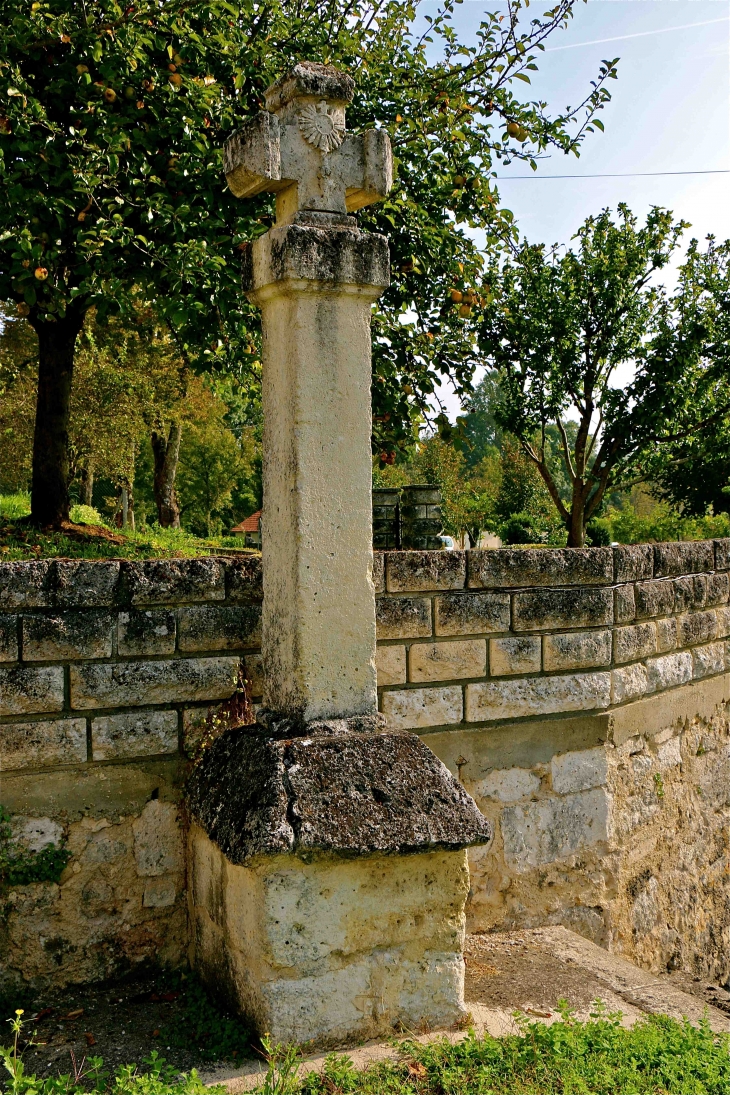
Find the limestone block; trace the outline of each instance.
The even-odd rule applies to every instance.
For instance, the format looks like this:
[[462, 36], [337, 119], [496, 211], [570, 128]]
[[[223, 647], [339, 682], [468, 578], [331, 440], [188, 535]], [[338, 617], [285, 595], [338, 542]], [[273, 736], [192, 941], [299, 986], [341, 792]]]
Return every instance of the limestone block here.
[[92, 755], [94, 760], [107, 760], [128, 757], [153, 755], [178, 752], [178, 716], [176, 711], [133, 711], [92, 719]]
[[572, 711], [601, 709], [609, 706], [611, 677], [609, 672], [567, 674], [560, 676], [527, 678], [466, 685], [466, 722], [473, 722], [524, 717]]
[[714, 540], [715, 561], [714, 565], [716, 570], [730, 570], [730, 538]]
[[675, 576], [709, 571], [714, 569], [715, 558], [713, 541], [692, 541], [688, 542], [674, 542], [654, 544], [654, 575], [658, 578], [669, 576]]
[[387, 554], [387, 588], [389, 592], [400, 592], [463, 589], [466, 581], [466, 551], [394, 551]]
[[178, 648], [184, 652], [230, 650], [259, 644], [261, 640], [261, 606], [252, 604], [237, 606], [198, 605], [178, 609]]
[[373, 582], [375, 593], [378, 594], [385, 592], [385, 554], [381, 551], [375, 551], [373, 554]]
[[0, 726], [0, 772], [29, 767], [43, 767], [64, 764], [85, 763], [87, 758], [87, 745], [86, 722], [84, 718], [47, 720], [26, 723], [13, 723]]
[[675, 618], [670, 617], [658, 620], [656, 624], [657, 644], [657, 652], [662, 653], [676, 649], [677, 643], [677, 622]]
[[620, 545], [613, 548], [614, 572], [614, 582], [621, 583], [650, 579], [654, 577], [654, 561], [652, 545], [648, 544], [638, 545]]
[[539, 637], [520, 636], [512, 638], [489, 639], [489, 658], [490, 676], [516, 675], [541, 672], [541, 641]]
[[223, 988], [256, 1028], [285, 1043], [311, 1041], [322, 1045], [386, 1035], [396, 1026], [451, 1025], [463, 1012], [463, 960], [464, 905], [469, 887], [465, 853], [437, 851], [406, 856], [375, 856], [351, 859], [276, 857], [257, 861], [252, 867], [232, 865], [196, 825], [192, 827], [190, 848], [194, 966], [208, 983]]
[[616, 623], [624, 623], [633, 621], [636, 617], [636, 604], [634, 586], [630, 584], [617, 586], [614, 591], [614, 618]]
[[614, 660], [619, 664], [639, 660], [656, 653], [657, 647], [656, 625], [650, 622], [614, 629]]
[[647, 690], [648, 675], [646, 668], [641, 662], [612, 671], [612, 704], [618, 704], [640, 698]]
[[11, 835], [11, 840], [27, 851], [33, 853], [37, 853], [50, 846], [60, 847], [63, 839], [63, 827], [58, 821], [49, 817], [44, 817], [13, 815], [10, 821]]
[[138, 655], [164, 655], [174, 653], [176, 642], [176, 622], [174, 613], [163, 609], [157, 610], [135, 610], [119, 613], [117, 633], [118, 652], [121, 656]]
[[464, 635], [508, 631], [510, 627], [510, 597], [508, 593], [455, 594], [437, 596], [434, 601], [435, 623], [435, 634], [440, 636], [453, 635]]
[[150, 908], [163, 908], [172, 906], [175, 902], [177, 889], [174, 877], [164, 876], [157, 878], [149, 878], [145, 883], [143, 897], [143, 906]]
[[224, 559], [226, 596], [228, 602], [237, 603], [260, 600], [263, 594], [262, 575], [262, 561], [260, 555], [249, 555]]
[[606, 785], [608, 774], [608, 757], [605, 747], [570, 752], [554, 757], [551, 762], [551, 773], [553, 790], [560, 794], [569, 794], [579, 792]]
[[382, 596], [376, 600], [377, 639], [426, 637], [431, 635], [431, 601], [425, 598], [410, 597], [386, 598]]
[[123, 563], [123, 576], [132, 604], [199, 602], [223, 600], [225, 596], [225, 569], [223, 561], [217, 558], [176, 559], [133, 561]]
[[536, 794], [540, 787], [540, 779], [529, 769], [516, 767], [508, 769], [496, 769], [492, 771], [483, 779], [473, 785], [472, 792], [477, 799], [493, 798], [504, 803], [518, 801]]
[[555, 549], [541, 550], [508, 549], [473, 551], [469, 552], [468, 571], [468, 587], [475, 588], [573, 585], [599, 585], [610, 584], [613, 580], [613, 560], [610, 548], [584, 548], [580, 549]]
[[681, 742], [679, 737], [675, 736], [659, 744], [657, 748], [657, 760], [660, 768], [664, 769], [678, 766], [682, 763], [681, 750]]
[[0, 716], [59, 711], [64, 707], [64, 686], [63, 671], [61, 667], [34, 668], [22, 667], [6, 668], [0, 667]]
[[585, 848], [610, 841], [612, 833], [612, 812], [613, 800], [603, 787], [561, 797], [556, 797], [522, 805], [507, 806], [501, 813], [500, 823], [504, 844], [505, 860], [519, 874], [542, 865], [566, 859]]
[[135, 819], [132, 826], [134, 835], [134, 854], [137, 873], [143, 877], [155, 877], [181, 871], [183, 866], [182, 836], [178, 818], [178, 806], [174, 803], [154, 799], [146, 804], [139, 817]]
[[707, 607], [726, 604], [730, 596], [730, 579], [726, 573], [713, 573], [707, 575], [707, 594], [706, 603]]
[[379, 646], [376, 655], [376, 667], [378, 687], [401, 684], [406, 684], [406, 648], [402, 646]]
[[724, 642], [715, 642], [705, 645], [696, 647], [692, 649], [693, 669], [693, 678], [699, 678], [723, 672], [725, 668]]
[[551, 635], [543, 637], [543, 667], [546, 671], [568, 669], [592, 668], [609, 665], [611, 660], [611, 633], [608, 629], [595, 631], [575, 632]]
[[112, 606], [115, 602], [120, 574], [120, 563], [116, 561], [59, 560], [54, 563], [49, 576], [49, 586], [51, 602], [55, 607], [84, 608]]
[[382, 697], [382, 711], [386, 717], [388, 728], [392, 730], [406, 730], [461, 723], [463, 715], [463, 695], [461, 687], [451, 685], [450, 687], [413, 689], [385, 692]]
[[636, 618], [640, 620], [657, 616], [670, 615], [674, 610], [674, 584], [670, 581], [655, 580], [639, 583], [635, 585], [636, 611]]
[[0, 610], [5, 611], [21, 608], [47, 607], [50, 603], [49, 579], [53, 563], [44, 559], [43, 561], [13, 562], [0, 562]]
[[[113, 664], [90, 663], [70, 667], [71, 708], [82, 709], [108, 707], [227, 699], [235, 689], [240, 659], [233, 657], [196, 658], [143, 662], [121, 662]], [[33, 672], [57, 672], [53, 670], [37, 670]]]
[[549, 628], [576, 627], [594, 627], [613, 623], [613, 594], [611, 589], [574, 588], [570, 589], [547, 589], [514, 593], [513, 599], [513, 630], [519, 631]]
[[[675, 595], [674, 612], [678, 614], [704, 607], [707, 599], [707, 575], [699, 574], [676, 579], [674, 583], [674, 591]], [[726, 582], [728, 575], [724, 575]]]
[[17, 661], [19, 657], [18, 636], [18, 617], [14, 615], [0, 615], [0, 662], [13, 662]]
[[409, 680], [416, 683], [424, 682], [452, 680], [485, 676], [486, 670], [486, 642], [482, 639], [467, 640], [433, 643], [414, 643], [409, 647]]
[[657, 691], [683, 684], [691, 680], [693, 669], [691, 652], [681, 652], [648, 659], [646, 664], [647, 672], [647, 692]]
[[717, 631], [717, 619], [715, 611], [709, 611], [689, 613], [678, 618], [678, 645], [685, 646], [706, 642], [716, 637]]
[[24, 661], [50, 661], [107, 658], [112, 655], [112, 642], [115, 620], [112, 614], [106, 611], [91, 610], [87, 611], [69, 612], [50, 616], [22, 616], [22, 645]]

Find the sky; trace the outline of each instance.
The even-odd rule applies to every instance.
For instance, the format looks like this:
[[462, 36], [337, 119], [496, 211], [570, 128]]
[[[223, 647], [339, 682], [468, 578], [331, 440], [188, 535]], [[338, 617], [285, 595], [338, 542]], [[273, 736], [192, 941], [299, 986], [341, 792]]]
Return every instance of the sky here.
[[[615, 178], [549, 179], [549, 175], [624, 175], [629, 173], [723, 171], [730, 169], [730, 0], [590, 0], [578, 6], [568, 29], [552, 35], [534, 73], [530, 98], [545, 99], [554, 112], [582, 100], [603, 59], [619, 57], [618, 80], [608, 82], [613, 98], [600, 115], [606, 132], [587, 136], [579, 159], [556, 152], [539, 162], [537, 173], [518, 163], [497, 170], [502, 203], [514, 212], [520, 233], [533, 242], [567, 243], [587, 216], [623, 200], [641, 218], [654, 205], [664, 206], [692, 225], [685, 239], [713, 234], [722, 239], [730, 237], [730, 174], [641, 175]], [[462, 37], [471, 40], [485, 10], [499, 10], [499, 0], [467, 0], [456, 9], [455, 24]], [[441, 394], [452, 417], [460, 411], [458, 400], [442, 389]], [[422, 12], [437, 5], [426, 0]]]

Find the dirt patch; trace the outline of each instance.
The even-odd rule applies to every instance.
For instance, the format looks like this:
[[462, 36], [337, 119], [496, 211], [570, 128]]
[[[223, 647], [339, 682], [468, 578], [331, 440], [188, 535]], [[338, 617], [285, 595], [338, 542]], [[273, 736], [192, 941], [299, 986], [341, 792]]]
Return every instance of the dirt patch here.
[[213, 1058], [184, 1037], [185, 1027], [200, 1026], [191, 1021], [184, 995], [155, 976], [120, 983], [78, 987], [61, 992], [49, 993], [26, 1008], [26, 1034], [35, 1031], [34, 1044], [27, 1045], [23, 1055], [27, 1072], [42, 1077], [72, 1074], [84, 1059], [94, 1056], [103, 1058], [105, 1070], [113, 1071], [121, 1065], [143, 1063], [155, 1051], [178, 1070], [188, 1072], [193, 1068], [208, 1069], [214, 1064], [239, 1064], [254, 1054], [242, 1038], [243, 1050], [228, 1058]]
[[476, 934], [467, 937], [465, 948], [465, 1000], [494, 1008], [520, 1009], [531, 1015], [557, 1008], [559, 1000], [565, 999], [574, 1010], [583, 1010], [598, 998], [606, 998], [606, 986], [579, 966], [556, 957], [546, 951], [544, 944], [518, 937], [511, 939], [503, 935]]

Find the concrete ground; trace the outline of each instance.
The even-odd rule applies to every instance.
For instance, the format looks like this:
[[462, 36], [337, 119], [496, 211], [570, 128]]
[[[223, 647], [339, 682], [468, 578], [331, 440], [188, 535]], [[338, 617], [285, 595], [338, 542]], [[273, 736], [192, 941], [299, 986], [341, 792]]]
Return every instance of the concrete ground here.
[[[474, 935], [467, 938], [465, 996], [475, 1030], [497, 1036], [518, 1032], [513, 1013], [518, 1009], [529, 1018], [548, 1023], [560, 1018], [557, 1001], [565, 999], [579, 1018], [588, 1019], [598, 998], [609, 1011], [621, 1011], [625, 1024], [632, 1024], [643, 1015], [660, 1013], [697, 1022], [706, 1014], [714, 1031], [730, 1031], [730, 991], [681, 973], [651, 975], [623, 958], [609, 953], [582, 937], [560, 926], [506, 933]], [[219, 1068], [201, 1074], [207, 1084], [224, 1083], [231, 1095], [249, 1091], [259, 1082], [266, 1065], [252, 1060], [239, 1069]], [[359, 1069], [378, 1061], [397, 1058], [398, 1048], [384, 1041], [344, 1050]], [[445, 1037], [454, 1042], [466, 1036], [464, 1031], [418, 1033], [418, 1040], [424, 1042]], [[307, 1056], [300, 1067], [303, 1072], [320, 1069], [326, 1054]]]

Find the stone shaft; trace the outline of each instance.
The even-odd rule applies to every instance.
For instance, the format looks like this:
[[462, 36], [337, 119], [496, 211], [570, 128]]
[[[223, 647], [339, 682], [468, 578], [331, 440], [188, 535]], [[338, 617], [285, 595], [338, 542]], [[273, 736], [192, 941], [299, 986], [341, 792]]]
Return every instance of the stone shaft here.
[[304, 720], [376, 713], [374, 586], [372, 580], [371, 458], [370, 453], [371, 306], [389, 280], [387, 241], [311, 213], [307, 222], [276, 228], [254, 244], [244, 271], [244, 286], [261, 310], [263, 329], [264, 495], [262, 550], [264, 569], [264, 602], [262, 648], [265, 670], [264, 707]]

